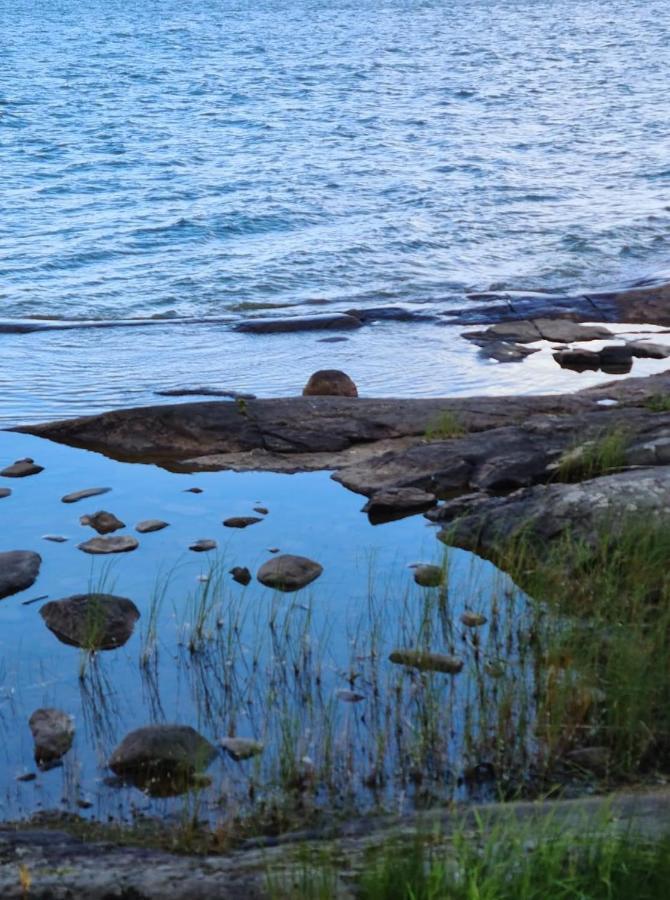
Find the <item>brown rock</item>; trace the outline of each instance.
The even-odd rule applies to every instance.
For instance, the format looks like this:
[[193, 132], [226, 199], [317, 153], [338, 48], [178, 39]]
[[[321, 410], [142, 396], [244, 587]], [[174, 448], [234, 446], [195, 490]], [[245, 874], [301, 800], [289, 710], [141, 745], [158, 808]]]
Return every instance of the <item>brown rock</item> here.
[[258, 581], [268, 587], [286, 592], [299, 590], [317, 579], [323, 573], [323, 566], [305, 557], [289, 555], [282, 555], [269, 560], [263, 564], [257, 574]]
[[117, 518], [114, 514], [104, 511], [99, 511], [91, 515], [85, 515], [80, 518], [80, 524], [84, 526], [90, 526], [100, 534], [106, 534], [111, 533], [125, 527], [125, 524]]
[[458, 674], [463, 669], [463, 662], [460, 658], [450, 655], [429, 652], [421, 650], [403, 649], [397, 649], [390, 654], [389, 659], [392, 663], [418, 669], [422, 671], [436, 671], [451, 674]]
[[241, 529], [260, 522], [264, 519], [257, 517], [249, 516], [247, 517], [230, 517], [223, 521], [223, 525], [226, 527]]
[[16, 462], [0, 471], [0, 476], [18, 478], [25, 477], [37, 474], [43, 471], [43, 467], [35, 464], [33, 460], [29, 458], [18, 460]]
[[41, 708], [33, 712], [29, 720], [29, 724], [35, 744], [35, 762], [42, 767], [48, 767], [58, 760], [70, 750], [74, 736], [74, 726], [72, 717], [58, 709], [50, 708]]
[[303, 391], [303, 396], [333, 396], [356, 397], [359, 395], [355, 384], [350, 377], [340, 370], [320, 370], [311, 375]]
[[132, 634], [136, 622], [140, 617], [140, 612], [131, 600], [113, 595], [92, 593], [76, 595], [60, 600], [48, 602], [38, 610], [46, 625], [62, 643], [90, 650], [112, 650], [126, 643]]
[[93, 538], [78, 545], [78, 548], [84, 552], [95, 555], [101, 555], [133, 551], [139, 546], [139, 542], [134, 537], [126, 535], [127, 536], [109, 537], [101, 537]]

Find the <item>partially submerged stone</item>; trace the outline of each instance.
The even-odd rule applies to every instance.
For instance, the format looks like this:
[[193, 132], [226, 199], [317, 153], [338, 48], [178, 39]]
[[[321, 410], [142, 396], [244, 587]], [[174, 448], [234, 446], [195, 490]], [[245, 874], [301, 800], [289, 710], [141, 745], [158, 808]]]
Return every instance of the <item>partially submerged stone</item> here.
[[383, 521], [387, 519], [397, 518], [425, 511], [436, 504], [437, 500], [435, 495], [419, 488], [411, 487], [390, 487], [376, 491], [361, 510], [367, 513], [371, 521]]
[[352, 379], [345, 372], [338, 370], [319, 370], [311, 375], [303, 391], [303, 396], [327, 396], [358, 397], [358, 390]]
[[161, 724], [142, 727], [127, 734], [113, 752], [109, 760], [109, 766], [115, 774], [122, 776], [154, 777], [159, 779], [191, 775], [205, 770], [216, 756], [216, 748], [193, 728], [189, 726], [174, 724]]
[[43, 471], [43, 467], [39, 465], [35, 464], [33, 460], [29, 458], [18, 460], [11, 465], [6, 467], [0, 471], [0, 476], [7, 477], [20, 478], [38, 474]]
[[89, 650], [110, 650], [124, 645], [133, 633], [135, 624], [140, 617], [140, 612], [131, 600], [110, 594], [92, 593], [75, 595], [56, 601], [51, 601], [40, 608], [40, 614], [48, 628], [63, 643]]
[[94, 488], [89, 488], [67, 494], [61, 498], [63, 503], [69, 504], [77, 502], [81, 500], [104, 494], [110, 492], [112, 488], [106, 487], [92, 487]]
[[248, 585], [252, 579], [251, 571], [246, 567], [237, 566], [228, 571], [232, 576], [234, 581], [244, 586]]
[[99, 555], [128, 552], [136, 549], [139, 545], [137, 539], [128, 535], [113, 537], [101, 537], [93, 538], [78, 545], [78, 549], [90, 554]]
[[3, 499], [10, 496], [12, 492], [11, 489], [7, 488], [0, 488], [0, 499]]
[[12, 595], [30, 587], [37, 579], [42, 561], [40, 555], [32, 551], [18, 550], [0, 553], [0, 600]]
[[399, 649], [391, 652], [389, 659], [392, 663], [418, 669], [422, 671], [435, 671], [450, 674], [457, 674], [463, 669], [463, 660], [455, 656], [430, 652], [421, 650], [405, 649]]
[[231, 528], [242, 529], [254, 524], [261, 522], [263, 519], [259, 517], [249, 516], [244, 517], [230, 517], [223, 521], [223, 526]]
[[481, 626], [487, 623], [488, 620], [486, 616], [480, 613], [467, 610], [460, 616], [461, 623], [467, 627], [473, 628]]
[[30, 717], [29, 724], [33, 737], [35, 746], [34, 753], [36, 762], [40, 767], [48, 768], [63, 757], [71, 748], [74, 737], [74, 724], [71, 716], [56, 708], [41, 708], [34, 711]]
[[263, 318], [249, 319], [236, 325], [235, 330], [248, 333], [261, 334], [294, 332], [320, 330], [343, 329], [353, 329], [361, 327], [362, 323], [358, 318], [352, 315], [337, 313], [330, 314], [305, 316]]
[[257, 506], [253, 508], [255, 513], [256, 512], [260, 514], [260, 515], [264, 516], [268, 515], [269, 511], [266, 507], [261, 506]]
[[190, 550], [194, 552], [207, 552], [216, 549], [218, 545], [215, 540], [207, 539], [201, 539], [192, 543], [189, 547]]
[[105, 511], [99, 511], [91, 515], [85, 515], [80, 517], [80, 524], [84, 526], [89, 526], [102, 535], [111, 533], [125, 527], [125, 523], [120, 520], [112, 513]]
[[143, 534], [156, 532], [169, 526], [169, 523], [162, 520], [154, 519], [147, 520], [140, 521], [135, 527], [135, 530], [139, 533]]
[[285, 592], [297, 591], [317, 579], [323, 573], [323, 566], [305, 557], [292, 555], [281, 555], [265, 562], [258, 571], [257, 576], [258, 581], [268, 587]]
[[445, 572], [440, 566], [423, 564], [416, 567], [414, 573], [414, 581], [419, 585], [423, 587], [438, 587], [445, 581]]
[[67, 542], [68, 538], [62, 535], [48, 534], [42, 536], [42, 539], [50, 542], [57, 543], [62, 543]]
[[238, 761], [242, 761], [261, 754], [264, 749], [263, 743], [256, 740], [236, 737], [224, 737], [219, 741], [222, 747], [233, 760]]

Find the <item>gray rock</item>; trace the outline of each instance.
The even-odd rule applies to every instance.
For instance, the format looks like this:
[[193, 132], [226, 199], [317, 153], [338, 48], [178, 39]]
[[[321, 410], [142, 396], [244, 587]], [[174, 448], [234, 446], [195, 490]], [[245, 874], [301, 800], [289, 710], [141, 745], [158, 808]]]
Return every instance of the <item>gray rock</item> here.
[[135, 624], [140, 617], [140, 612], [130, 599], [108, 594], [92, 593], [76, 595], [47, 603], [40, 608], [39, 612], [48, 628], [63, 643], [89, 650], [110, 650], [124, 645], [133, 633]]
[[0, 499], [3, 499], [10, 496], [12, 492], [11, 489], [7, 488], [0, 488]]
[[670, 345], [641, 341], [629, 342], [628, 346], [634, 357], [641, 358], [662, 359], [670, 357]]
[[231, 575], [233, 576], [233, 580], [244, 586], [248, 585], [252, 579], [251, 573], [247, 567], [236, 566], [229, 570]]
[[93, 538], [78, 545], [78, 549], [90, 554], [99, 555], [127, 552], [135, 550], [139, 546], [139, 542], [134, 537], [127, 535], [114, 537], [101, 537]]
[[263, 516], [264, 516], [268, 515], [269, 511], [266, 507], [259, 506], [255, 507], [254, 506], [254, 511], [258, 513]]
[[230, 517], [222, 522], [225, 527], [241, 529], [260, 522], [264, 520], [258, 517], [248, 516], [246, 517]]
[[30, 587], [38, 577], [42, 559], [36, 552], [19, 550], [0, 553], [0, 599], [13, 595]]
[[77, 502], [83, 499], [101, 495], [110, 492], [112, 488], [104, 487], [95, 487], [70, 493], [62, 497], [62, 502], [68, 504]]
[[297, 591], [317, 579], [323, 573], [323, 566], [305, 557], [290, 555], [282, 555], [269, 560], [262, 565], [257, 574], [257, 580], [267, 587], [286, 592]]
[[237, 761], [242, 761], [261, 754], [264, 749], [263, 743], [253, 739], [248, 739], [236, 737], [224, 737], [219, 741], [222, 747], [230, 757]]
[[321, 330], [352, 329], [359, 328], [362, 324], [359, 319], [351, 315], [334, 313], [330, 314], [282, 318], [264, 318], [250, 319], [235, 326], [235, 330], [247, 333], [262, 334]]
[[138, 523], [135, 528], [138, 533], [144, 534], [159, 531], [169, 526], [169, 523], [161, 520], [153, 519], [148, 520], [144, 520]]
[[428, 509], [436, 504], [437, 500], [434, 494], [416, 487], [390, 487], [374, 493], [362, 511], [367, 513], [371, 520], [382, 520], [400, 515], [417, 513]]
[[43, 471], [43, 467], [36, 464], [29, 458], [18, 460], [16, 462], [0, 471], [0, 476], [6, 477], [21, 478], [37, 474]]
[[207, 539], [200, 539], [191, 544], [189, 547], [190, 550], [196, 552], [207, 552], [216, 549], [218, 545], [215, 540]]
[[68, 538], [64, 536], [58, 535], [47, 534], [42, 536], [42, 539], [51, 542], [58, 543], [62, 543], [67, 542]]
[[303, 391], [303, 396], [327, 396], [358, 397], [358, 390], [352, 379], [345, 373], [339, 370], [320, 370], [311, 375]]
[[570, 349], [557, 351], [553, 354], [553, 358], [561, 367], [575, 371], [580, 372], [589, 370], [596, 371], [600, 368], [600, 356], [598, 352], [584, 349]]
[[414, 572], [414, 581], [419, 585], [423, 587], [437, 587], [444, 583], [445, 577], [445, 571], [439, 566], [426, 564], [417, 566]]
[[159, 777], [191, 774], [204, 771], [215, 757], [217, 752], [214, 746], [190, 726], [173, 724], [143, 726], [127, 734], [113, 752], [109, 760], [109, 766], [115, 774], [122, 776], [134, 775]]
[[388, 658], [392, 663], [424, 671], [435, 671], [450, 674], [457, 674], [463, 669], [463, 661], [455, 656], [410, 649], [399, 649], [392, 651]]
[[81, 526], [89, 526], [102, 535], [111, 533], [125, 527], [125, 523], [118, 519], [114, 514], [104, 511], [99, 511], [91, 515], [85, 515], [79, 518]]
[[523, 360], [533, 354], [539, 352], [540, 348], [534, 348], [526, 347], [520, 344], [506, 341], [494, 341], [481, 347], [480, 354], [501, 363], [518, 362]]
[[482, 614], [467, 610], [460, 616], [461, 623], [467, 627], [472, 628], [482, 626], [488, 622], [487, 617]]
[[48, 767], [61, 758], [70, 750], [74, 737], [74, 724], [71, 716], [55, 708], [40, 708], [33, 712], [29, 720], [29, 725], [33, 736], [35, 747], [34, 755], [36, 763], [42, 767]]

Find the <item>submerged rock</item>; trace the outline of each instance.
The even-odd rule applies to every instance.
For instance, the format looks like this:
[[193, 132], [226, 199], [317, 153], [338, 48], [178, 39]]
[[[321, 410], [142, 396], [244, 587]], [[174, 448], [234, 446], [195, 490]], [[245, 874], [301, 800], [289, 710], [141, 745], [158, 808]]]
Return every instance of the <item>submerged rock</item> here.
[[122, 776], [146, 776], [160, 778], [191, 775], [205, 770], [217, 754], [216, 748], [192, 727], [175, 724], [162, 724], [142, 727], [128, 733], [113, 752], [109, 760], [109, 766], [115, 774]]
[[339, 370], [320, 370], [311, 375], [303, 391], [303, 396], [340, 396], [353, 398], [358, 397], [357, 387], [351, 378], [345, 373]]
[[355, 691], [344, 689], [340, 689], [336, 691], [335, 697], [343, 702], [355, 704], [361, 702], [366, 699], [365, 695]]
[[40, 555], [32, 551], [18, 550], [0, 553], [0, 600], [29, 588], [37, 579], [42, 561]]
[[423, 587], [438, 587], [445, 581], [445, 572], [441, 567], [434, 565], [418, 565], [414, 572], [414, 581], [419, 585]]
[[137, 539], [128, 535], [115, 537], [101, 537], [93, 538], [78, 545], [78, 549], [90, 554], [99, 555], [127, 552], [134, 550], [140, 545]]
[[2, 499], [10, 496], [12, 492], [11, 489], [7, 488], [0, 488], [0, 499]]
[[56, 601], [51, 601], [40, 608], [39, 612], [48, 628], [63, 643], [89, 650], [110, 650], [124, 645], [133, 633], [135, 624], [140, 617], [140, 612], [131, 600], [110, 594], [93, 593], [76, 595]]
[[260, 334], [339, 329], [353, 329], [361, 327], [361, 321], [352, 315], [334, 313], [321, 315], [249, 319], [236, 325], [234, 330], [242, 332]]
[[35, 747], [34, 753], [36, 762], [40, 767], [47, 768], [62, 758], [71, 748], [74, 737], [74, 725], [72, 717], [58, 709], [52, 708], [40, 708], [33, 712], [29, 720], [29, 725], [33, 736]]
[[221, 747], [227, 752], [227, 754], [236, 761], [242, 761], [253, 757], [262, 753], [264, 749], [263, 743], [253, 739], [248, 739], [236, 737], [225, 737], [220, 740]]
[[269, 511], [266, 507], [261, 506], [257, 506], [253, 508], [255, 512], [259, 513], [260, 515], [264, 516], [268, 515]]
[[200, 539], [191, 544], [189, 547], [190, 550], [196, 552], [207, 552], [216, 549], [218, 545], [215, 540], [207, 539]]
[[225, 527], [241, 529], [260, 522], [264, 520], [258, 517], [248, 516], [246, 517], [230, 517], [222, 522]]
[[68, 504], [77, 502], [81, 500], [104, 494], [110, 492], [112, 488], [106, 487], [94, 487], [70, 493], [62, 497], [62, 502]]
[[118, 519], [114, 514], [104, 511], [99, 511], [91, 515], [85, 515], [80, 517], [80, 524], [83, 526], [90, 526], [100, 534], [108, 534], [125, 527], [125, 523]]
[[142, 534], [155, 532], [163, 529], [169, 526], [169, 523], [161, 520], [153, 519], [148, 520], [144, 520], [140, 522], [135, 526], [135, 530]]
[[33, 460], [29, 458], [25, 458], [17, 461], [11, 465], [5, 468], [0, 471], [0, 476], [18, 478], [25, 477], [37, 474], [43, 471], [43, 467], [35, 464]]
[[244, 586], [248, 585], [252, 579], [251, 571], [246, 567], [237, 566], [228, 571], [232, 576], [234, 581]]
[[68, 541], [67, 537], [60, 535], [47, 534], [42, 536], [42, 539], [50, 542], [57, 543], [63, 543]]
[[258, 581], [268, 587], [286, 592], [297, 591], [317, 579], [323, 573], [323, 566], [305, 557], [290, 555], [282, 555], [269, 560], [263, 564], [257, 574]]
[[467, 610], [460, 616], [461, 623], [467, 627], [472, 628], [482, 626], [487, 623], [488, 619], [485, 615]]
[[388, 658], [392, 663], [418, 669], [422, 671], [435, 671], [450, 674], [457, 674], [463, 669], [463, 662], [460, 658], [450, 655], [429, 652], [421, 650], [402, 649], [392, 651]]

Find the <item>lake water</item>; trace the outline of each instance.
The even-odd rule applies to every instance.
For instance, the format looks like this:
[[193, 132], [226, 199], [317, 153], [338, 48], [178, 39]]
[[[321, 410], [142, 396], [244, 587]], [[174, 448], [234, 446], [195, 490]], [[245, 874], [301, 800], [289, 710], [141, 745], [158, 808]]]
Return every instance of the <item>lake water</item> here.
[[[292, 0], [288, 3], [156, 0], [135, 4], [110, 0], [0, 0], [0, 318], [118, 319], [131, 317], [212, 318], [397, 304], [430, 311], [462, 304], [465, 291], [486, 289], [577, 290], [661, 276], [669, 267], [667, 94], [670, 34], [667, 0], [408, 2]], [[312, 368], [349, 365], [366, 393], [474, 393], [481, 390], [556, 389], [577, 382], [554, 365], [532, 369], [483, 365], [454, 329], [406, 324], [365, 329], [348, 343], [323, 344], [314, 336], [243, 338], [221, 325], [181, 325], [152, 329], [0, 336], [4, 422], [35, 419], [151, 400], [153, 388], [209, 383], [274, 395], [301, 387]]]

